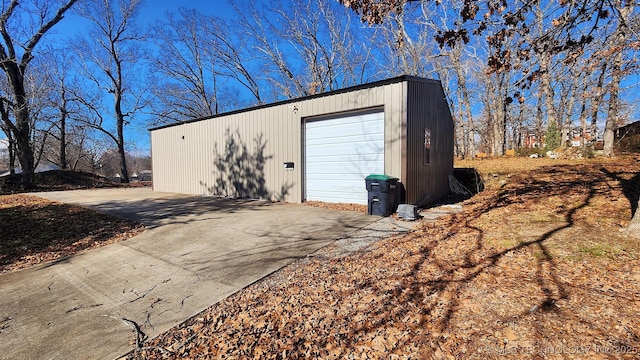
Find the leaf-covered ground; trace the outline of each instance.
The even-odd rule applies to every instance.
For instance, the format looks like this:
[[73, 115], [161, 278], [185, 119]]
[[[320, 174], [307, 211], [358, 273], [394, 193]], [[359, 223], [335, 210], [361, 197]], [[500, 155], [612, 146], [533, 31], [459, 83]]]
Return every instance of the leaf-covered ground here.
[[0, 273], [16, 270], [71, 255], [83, 250], [91, 249], [127, 239], [143, 231], [143, 227], [138, 224], [77, 206], [46, 200], [35, 196], [20, 194], [0, 196]]
[[379, 241], [366, 251], [341, 257], [321, 253], [298, 262], [239, 292], [147, 343], [144, 348], [131, 354], [130, 358], [355, 358], [426, 359], [465, 358], [640, 358], [640, 245], [622, 230], [630, 219], [640, 192], [640, 160], [628, 157], [611, 160], [593, 160], [582, 162], [517, 159], [486, 160], [458, 164], [467, 167], [476, 167], [485, 177], [487, 190], [465, 202], [463, 212], [423, 225], [408, 235]]

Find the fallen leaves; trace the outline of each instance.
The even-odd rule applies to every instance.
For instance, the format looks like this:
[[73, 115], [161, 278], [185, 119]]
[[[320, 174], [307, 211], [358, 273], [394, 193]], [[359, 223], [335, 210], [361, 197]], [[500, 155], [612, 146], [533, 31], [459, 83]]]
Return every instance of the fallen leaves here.
[[0, 233], [2, 237], [0, 241], [0, 273], [16, 270], [37, 264], [62, 258], [84, 250], [91, 249], [127, 239], [143, 231], [143, 227], [138, 224], [86, 209], [78, 206], [54, 202], [30, 195], [6, 195], [0, 197]]
[[[630, 201], [638, 194], [640, 163], [633, 159], [581, 163], [568, 162], [526, 167], [520, 164], [487, 182], [486, 191], [464, 203], [464, 212], [423, 225], [408, 235], [379, 241], [367, 251], [340, 257], [318, 256], [302, 260], [239, 292], [155, 339], [144, 350], [130, 354], [130, 358], [381, 358], [510, 358], [619, 357], [637, 358], [640, 354], [640, 320], [637, 316], [640, 299], [640, 253], [638, 245], [618, 230], [630, 219]], [[490, 167], [500, 167], [498, 163], [483, 162]]]
[[308, 206], [317, 207], [328, 209], [339, 210], [354, 211], [366, 213], [368, 212], [368, 206], [366, 205], [346, 203], [331, 203], [316, 201], [305, 201], [304, 204]]

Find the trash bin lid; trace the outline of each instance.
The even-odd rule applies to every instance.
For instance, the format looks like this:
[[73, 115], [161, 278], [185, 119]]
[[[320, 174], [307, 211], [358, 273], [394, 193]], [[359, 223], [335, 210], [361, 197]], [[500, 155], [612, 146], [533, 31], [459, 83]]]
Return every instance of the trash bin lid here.
[[369, 174], [365, 179], [365, 180], [384, 181], [395, 180], [399, 180], [396, 178], [388, 175], [376, 174]]

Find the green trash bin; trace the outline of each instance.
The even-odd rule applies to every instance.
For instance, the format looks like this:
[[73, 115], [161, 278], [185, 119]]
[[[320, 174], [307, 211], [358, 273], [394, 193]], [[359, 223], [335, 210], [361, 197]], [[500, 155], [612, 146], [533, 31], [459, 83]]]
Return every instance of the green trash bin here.
[[398, 178], [392, 177], [387, 175], [371, 174], [365, 178], [366, 187], [368, 192], [368, 215], [376, 215], [384, 217], [388, 216], [394, 213], [397, 205], [397, 200]]

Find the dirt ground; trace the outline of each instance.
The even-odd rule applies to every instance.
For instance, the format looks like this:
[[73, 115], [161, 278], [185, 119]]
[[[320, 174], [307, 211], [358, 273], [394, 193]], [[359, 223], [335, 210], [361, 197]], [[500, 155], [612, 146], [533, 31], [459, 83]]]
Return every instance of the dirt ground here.
[[640, 157], [620, 157], [615, 159], [561, 160], [517, 158], [459, 162], [456, 166], [477, 168], [485, 180], [486, 190], [463, 203], [463, 212], [423, 225], [408, 235], [379, 241], [364, 252], [338, 257], [322, 252], [293, 264], [202, 312], [183, 324], [154, 339], [130, 354], [129, 358], [307, 358], [476, 359], [640, 358], [640, 244], [624, 231], [635, 209], [640, 191]]

